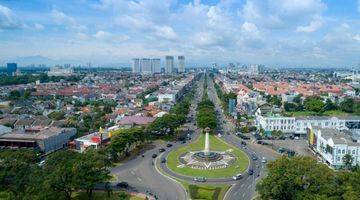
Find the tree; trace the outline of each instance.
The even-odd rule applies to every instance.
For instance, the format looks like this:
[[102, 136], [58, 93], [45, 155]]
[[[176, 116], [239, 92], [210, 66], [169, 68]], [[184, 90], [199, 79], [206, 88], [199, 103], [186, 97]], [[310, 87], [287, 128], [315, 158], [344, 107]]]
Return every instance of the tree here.
[[334, 103], [329, 99], [327, 99], [324, 106], [323, 110], [325, 111], [330, 110], [336, 110], [337, 108], [336, 104]]
[[19, 91], [18, 90], [14, 90], [10, 92], [9, 97], [10, 99], [14, 100], [18, 100], [19, 99], [21, 95]]
[[350, 98], [346, 98], [345, 100], [340, 103], [340, 109], [345, 112], [351, 113], [354, 112], [354, 100]]
[[261, 199], [293, 200], [298, 199], [327, 199], [333, 195], [335, 188], [335, 177], [332, 170], [323, 164], [318, 164], [314, 159], [307, 157], [297, 157], [289, 158], [284, 156], [268, 164], [268, 175], [258, 183], [256, 188], [260, 195]]
[[343, 162], [347, 170], [348, 168], [348, 170], [351, 169], [354, 159], [350, 154], [345, 154], [342, 159]]
[[54, 111], [49, 114], [48, 115], [49, 118], [55, 120], [60, 120], [65, 119], [65, 113], [61, 111]]
[[302, 95], [300, 94], [298, 94], [295, 98], [294, 96], [293, 102], [299, 104], [301, 104], [301, 99]]
[[34, 151], [23, 149], [18, 150], [2, 150], [0, 153], [0, 192], [9, 192], [13, 199], [24, 199], [25, 197], [29, 197], [34, 194], [36, 186], [37, 177], [41, 177], [39, 167], [36, 165], [37, 157]]
[[76, 152], [68, 150], [60, 150], [48, 156], [44, 167], [45, 171], [45, 184], [49, 186], [53, 190], [60, 193], [64, 194], [66, 198], [70, 200], [73, 192], [79, 189], [78, 183], [75, 177], [75, 164], [79, 158], [80, 154]]
[[324, 110], [323, 109], [323, 108], [325, 104], [323, 102], [321, 98], [322, 97], [320, 97], [314, 96], [316, 97], [311, 97], [307, 98], [304, 102], [304, 107], [309, 111], [317, 112], [318, 113]]

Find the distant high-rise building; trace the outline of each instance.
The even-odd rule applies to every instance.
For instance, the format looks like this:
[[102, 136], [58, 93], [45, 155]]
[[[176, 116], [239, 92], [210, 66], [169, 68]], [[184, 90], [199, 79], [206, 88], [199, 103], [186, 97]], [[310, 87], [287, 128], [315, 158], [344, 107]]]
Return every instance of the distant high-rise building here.
[[259, 67], [260, 69], [259, 65], [255, 64], [252, 64], [250, 67], [249, 72], [253, 74], [259, 74], [259, 70], [260, 72]]
[[159, 58], [153, 58], [152, 60], [151, 58], [151, 63], [152, 73], [161, 73], [161, 69], [160, 60]]
[[180, 73], [184, 73], [185, 71], [185, 56], [178, 56], [178, 72]]
[[132, 68], [132, 72], [135, 73], [153, 74], [154, 73], [161, 73], [161, 69], [160, 60], [159, 58], [151, 58], [153, 59], [147, 58], [134, 58], [133, 61]]
[[17, 64], [15, 63], [7, 63], [7, 74], [10, 76], [14, 75], [14, 74], [17, 70]]
[[151, 59], [147, 58], [143, 58], [140, 60], [141, 72], [142, 73], [151, 74], [152, 72], [152, 68]]
[[132, 71], [134, 73], [140, 73], [141, 71], [141, 67], [140, 60], [139, 58], [135, 58], [134, 60], [133, 58]]
[[173, 73], [174, 65], [174, 57], [172, 56], [166, 56], [165, 59], [165, 63], [166, 61], [165, 66], [165, 73]]

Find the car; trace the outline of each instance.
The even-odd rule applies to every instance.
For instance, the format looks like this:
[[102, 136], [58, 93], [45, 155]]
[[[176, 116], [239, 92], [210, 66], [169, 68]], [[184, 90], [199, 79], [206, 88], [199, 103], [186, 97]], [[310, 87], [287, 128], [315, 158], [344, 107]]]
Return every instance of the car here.
[[257, 160], [258, 159], [256, 155], [252, 155], [252, 160]]
[[264, 163], [268, 162], [267, 161], [265, 157], [263, 157], [261, 162]]
[[159, 151], [160, 153], [165, 152], [165, 149], [164, 148], [160, 148]]
[[153, 154], [152, 157], [152, 158], [156, 158], [157, 156], [157, 154]]
[[170, 143], [169, 143], [165, 146], [167, 147], [171, 147], [174, 146]]
[[237, 174], [233, 176], [232, 179], [234, 180], [238, 180], [242, 178], [242, 174]]
[[161, 163], [166, 163], [166, 159], [164, 158], [162, 158], [161, 161]]
[[298, 140], [301, 139], [297, 136], [293, 138], [296, 140]]
[[254, 173], [253, 169], [250, 169], [247, 171], [248, 175], [253, 175]]
[[257, 143], [258, 144], [263, 144], [263, 141], [262, 140], [258, 140]]
[[244, 141], [241, 141], [241, 144], [245, 146], [248, 144]]
[[130, 185], [126, 182], [120, 182], [116, 184], [117, 187], [122, 188], [128, 188], [129, 186]]
[[204, 177], [195, 177], [193, 180], [197, 182], [206, 182], [206, 178]]
[[294, 140], [294, 136], [292, 136], [288, 137], [292, 140]]
[[184, 140], [180, 143], [185, 144], [187, 142]]

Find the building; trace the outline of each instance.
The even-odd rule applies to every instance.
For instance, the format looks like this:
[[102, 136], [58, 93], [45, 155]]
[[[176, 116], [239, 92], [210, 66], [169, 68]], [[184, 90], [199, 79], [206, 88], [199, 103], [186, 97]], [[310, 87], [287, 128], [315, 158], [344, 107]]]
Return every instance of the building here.
[[159, 58], [153, 58], [152, 60], [151, 58], [152, 73], [161, 73], [161, 69], [160, 60]]
[[165, 63], [166, 61], [165, 66], [165, 73], [171, 74], [172, 72], [173, 74], [174, 64], [174, 57], [172, 56], [166, 56], [165, 59]]
[[141, 71], [141, 67], [140, 60], [139, 58], [135, 58], [133, 59], [132, 68], [132, 72], [135, 73], [140, 73]]
[[0, 146], [6, 147], [17, 148], [33, 148], [38, 150], [46, 154], [53, 152], [66, 146], [70, 138], [74, 137], [77, 129], [73, 128], [44, 127], [46, 128], [36, 128], [19, 130], [15, 130], [9, 133], [6, 133], [0, 136]]
[[152, 117], [136, 116], [124, 116], [118, 123], [119, 127], [122, 128], [131, 128], [137, 126], [145, 126], [151, 123], [156, 119]]
[[347, 154], [351, 155], [353, 159], [352, 165], [360, 165], [360, 143], [355, 142], [347, 135], [334, 128], [321, 128], [316, 126], [312, 126], [307, 129], [308, 135], [308, 143], [310, 148], [328, 165], [332, 168], [338, 169], [344, 166], [343, 157]]
[[140, 60], [141, 72], [141, 73], [146, 74], [151, 74], [152, 72], [152, 66], [151, 59], [147, 58], [143, 58]]
[[98, 149], [100, 146], [101, 145], [109, 141], [111, 137], [111, 131], [108, 130], [104, 131], [100, 128], [101, 129], [97, 132], [92, 133], [78, 138], [76, 139], [75, 140], [76, 149], [82, 153], [88, 149]]
[[161, 73], [160, 59], [156, 58], [151, 58], [153, 59], [147, 58], [134, 58], [133, 61], [132, 67], [132, 71], [133, 73], [152, 74], [157, 73]]
[[17, 70], [17, 64], [15, 63], [7, 63], [7, 75], [12, 76], [14, 75]]
[[48, 76], [71, 76], [75, 73], [74, 72], [73, 68], [67, 68], [59, 66], [53, 66], [55, 67], [51, 67], [49, 72], [47, 72]]
[[307, 129], [311, 126], [317, 126], [321, 128], [331, 128], [342, 131], [344, 130], [348, 130], [355, 133], [360, 131], [360, 116], [347, 116], [343, 117], [327, 116], [315, 116], [293, 117], [288, 117], [273, 113], [268, 107], [265, 112], [263, 107], [259, 107], [254, 115], [256, 116], [255, 121], [256, 126], [260, 129], [261, 128], [267, 131], [281, 131], [285, 133], [290, 133], [296, 136], [301, 136], [305, 137], [307, 133]]
[[178, 56], [178, 72], [180, 73], [184, 73], [185, 71], [185, 56]]

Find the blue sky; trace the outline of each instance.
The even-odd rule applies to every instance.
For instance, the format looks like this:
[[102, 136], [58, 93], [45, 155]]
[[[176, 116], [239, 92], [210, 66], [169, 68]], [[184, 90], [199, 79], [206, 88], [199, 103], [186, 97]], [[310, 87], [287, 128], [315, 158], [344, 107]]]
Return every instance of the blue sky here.
[[236, 62], [248, 64], [255, 63], [273, 66], [285, 66], [358, 67], [360, 62], [360, 0], [201, 0], [60, 0], [0, 0], [0, 64], [31, 56], [43, 56], [59, 62], [86, 63], [91, 62], [96, 65], [106, 65], [112, 63], [129, 63], [133, 57], [158, 57], [162, 58], [166, 55], [185, 55], [189, 63], [206, 64], [216, 62], [221, 63]]

